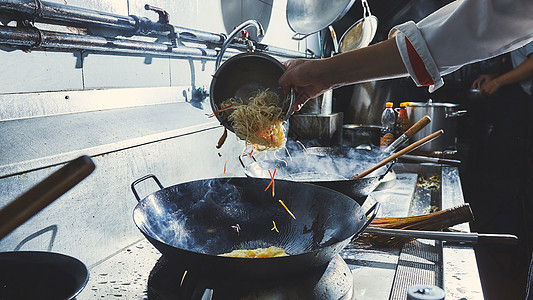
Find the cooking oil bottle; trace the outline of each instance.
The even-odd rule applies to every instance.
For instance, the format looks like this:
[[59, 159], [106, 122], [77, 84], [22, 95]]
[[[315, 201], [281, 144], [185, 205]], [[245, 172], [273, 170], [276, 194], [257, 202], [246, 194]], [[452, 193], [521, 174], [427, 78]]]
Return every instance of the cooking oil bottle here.
[[394, 135], [397, 137], [401, 136], [406, 131], [410, 128], [410, 123], [407, 112], [407, 106], [409, 106], [409, 102], [402, 102], [399, 109], [397, 119], [396, 117], [395, 130]]
[[380, 149], [383, 150], [389, 146], [393, 142], [394, 138], [394, 131], [396, 119], [396, 115], [393, 106], [393, 102], [387, 102], [386, 107], [381, 116], [382, 132], [380, 140]]

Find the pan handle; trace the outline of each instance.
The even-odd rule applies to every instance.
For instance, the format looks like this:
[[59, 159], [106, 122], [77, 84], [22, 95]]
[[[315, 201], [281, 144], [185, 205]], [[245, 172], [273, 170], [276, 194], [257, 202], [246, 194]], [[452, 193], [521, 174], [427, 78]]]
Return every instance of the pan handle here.
[[398, 160], [396, 159], [394, 160], [393, 160], [389, 166], [383, 174], [379, 176], [379, 179], [380, 181], [383, 180], [384, 177], [389, 173], [393, 166]]
[[355, 237], [364, 232], [368, 226], [369, 226], [376, 216], [380, 207], [380, 203], [376, 201], [368, 210], [369, 211], [365, 212], [366, 217], [366, 221], [362, 228], [359, 231]]
[[257, 161], [253, 155], [245, 154], [240, 154], [242, 155], [238, 155], [240, 156], [238, 157], [242, 167], [245, 169], [247, 169], [247, 167], [243, 160], [243, 156], [247, 156], [251, 157], [251, 158], [254, 162], [258, 162]]
[[134, 181], [131, 185], [131, 187], [132, 191], [138, 202], [142, 201], [141, 200], [134, 186], [145, 180], [149, 178], [153, 178], [154, 180], [160, 188], [160, 189], [164, 189], [163, 185], [160, 182], [156, 176], [152, 174], [148, 174]]

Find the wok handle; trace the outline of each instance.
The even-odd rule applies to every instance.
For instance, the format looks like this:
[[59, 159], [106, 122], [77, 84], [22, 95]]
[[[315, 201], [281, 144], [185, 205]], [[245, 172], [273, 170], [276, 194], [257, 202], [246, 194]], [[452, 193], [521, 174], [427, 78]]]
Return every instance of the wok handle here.
[[155, 179], [154, 180], [160, 188], [160, 189], [164, 189], [163, 185], [161, 183], [156, 176], [152, 174], [148, 174], [134, 181], [131, 185], [131, 187], [132, 191], [138, 202], [142, 201], [141, 200], [134, 186], [145, 180], [151, 178]]
[[383, 174], [379, 176], [379, 179], [380, 181], [384, 179], [384, 178], [390, 171], [394, 165], [397, 161], [397, 158], [395, 161], [394, 159]]
[[0, 240], [12, 231], [32, 217], [87, 177], [95, 169], [95, 165], [89, 156], [83, 155], [71, 161], [59, 169], [18, 197], [12, 202], [8, 204], [0, 210]]
[[520, 242], [517, 236], [510, 234], [493, 234], [479, 233], [477, 234], [478, 240], [478, 244], [493, 244], [493, 243], [509, 245], [516, 245]]
[[368, 210], [369, 211], [365, 212], [366, 217], [366, 221], [365, 223], [356, 236], [360, 234], [366, 230], [366, 229], [371, 223], [377, 215], [378, 211], [380, 207], [380, 203], [376, 201]]
[[240, 154], [242, 155], [238, 155], [240, 156], [238, 157], [242, 167], [245, 169], [247, 169], [247, 165], [245, 163], [243, 159], [244, 156], [248, 156], [249, 157], [255, 162], [257, 161], [253, 155], [245, 154]]

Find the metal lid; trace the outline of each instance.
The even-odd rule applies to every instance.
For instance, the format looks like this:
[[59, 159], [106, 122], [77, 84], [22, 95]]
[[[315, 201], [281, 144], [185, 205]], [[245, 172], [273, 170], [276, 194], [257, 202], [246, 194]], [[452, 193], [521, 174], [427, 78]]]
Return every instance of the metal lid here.
[[344, 124], [343, 127], [345, 129], [372, 129], [381, 130], [382, 126], [376, 125], [355, 124]]
[[457, 107], [460, 105], [458, 104], [450, 103], [432, 102], [409, 102], [409, 106], [412, 107], [451, 107], [449, 108]]

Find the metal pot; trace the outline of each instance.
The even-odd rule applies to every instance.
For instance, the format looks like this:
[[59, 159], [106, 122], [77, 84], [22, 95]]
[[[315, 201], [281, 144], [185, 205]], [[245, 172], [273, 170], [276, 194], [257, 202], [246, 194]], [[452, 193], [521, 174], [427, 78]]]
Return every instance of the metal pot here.
[[435, 103], [431, 101], [425, 102], [409, 102], [409, 106], [407, 107], [407, 111], [410, 122], [413, 124], [426, 115], [430, 117], [432, 121], [429, 124], [414, 135], [413, 140], [418, 140], [442, 128], [444, 132], [439, 138], [427, 143], [419, 148], [418, 149], [422, 151], [432, 151], [455, 150], [456, 146], [456, 137], [457, 117], [461, 116], [466, 113], [466, 110], [459, 110], [459, 105], [451, 103]]
[[[292, 92], [286, 96], [279, 86], [278, 81], [285, 71], [285, 67], [277, 60], [271, 56], [257, 52], [250, 52], [236, 55], [224, 62], [217, 70], [213, 76], [210, 87], [210, 102], [213, 113], [222, 108], [221, 103], [226, 100], [232, 98], [245, 98], [252, 92], [258, 90], [269, 90], [276, 93], [282, 101], [283, 120], [287, 120], [291, 115], [294, 104], [294, 93]], [[222, 125], [226, 127], [228, 130], [233, 131], [231, 124], [227, 119], [229, 115], [224, 111], [215, 115]]]

